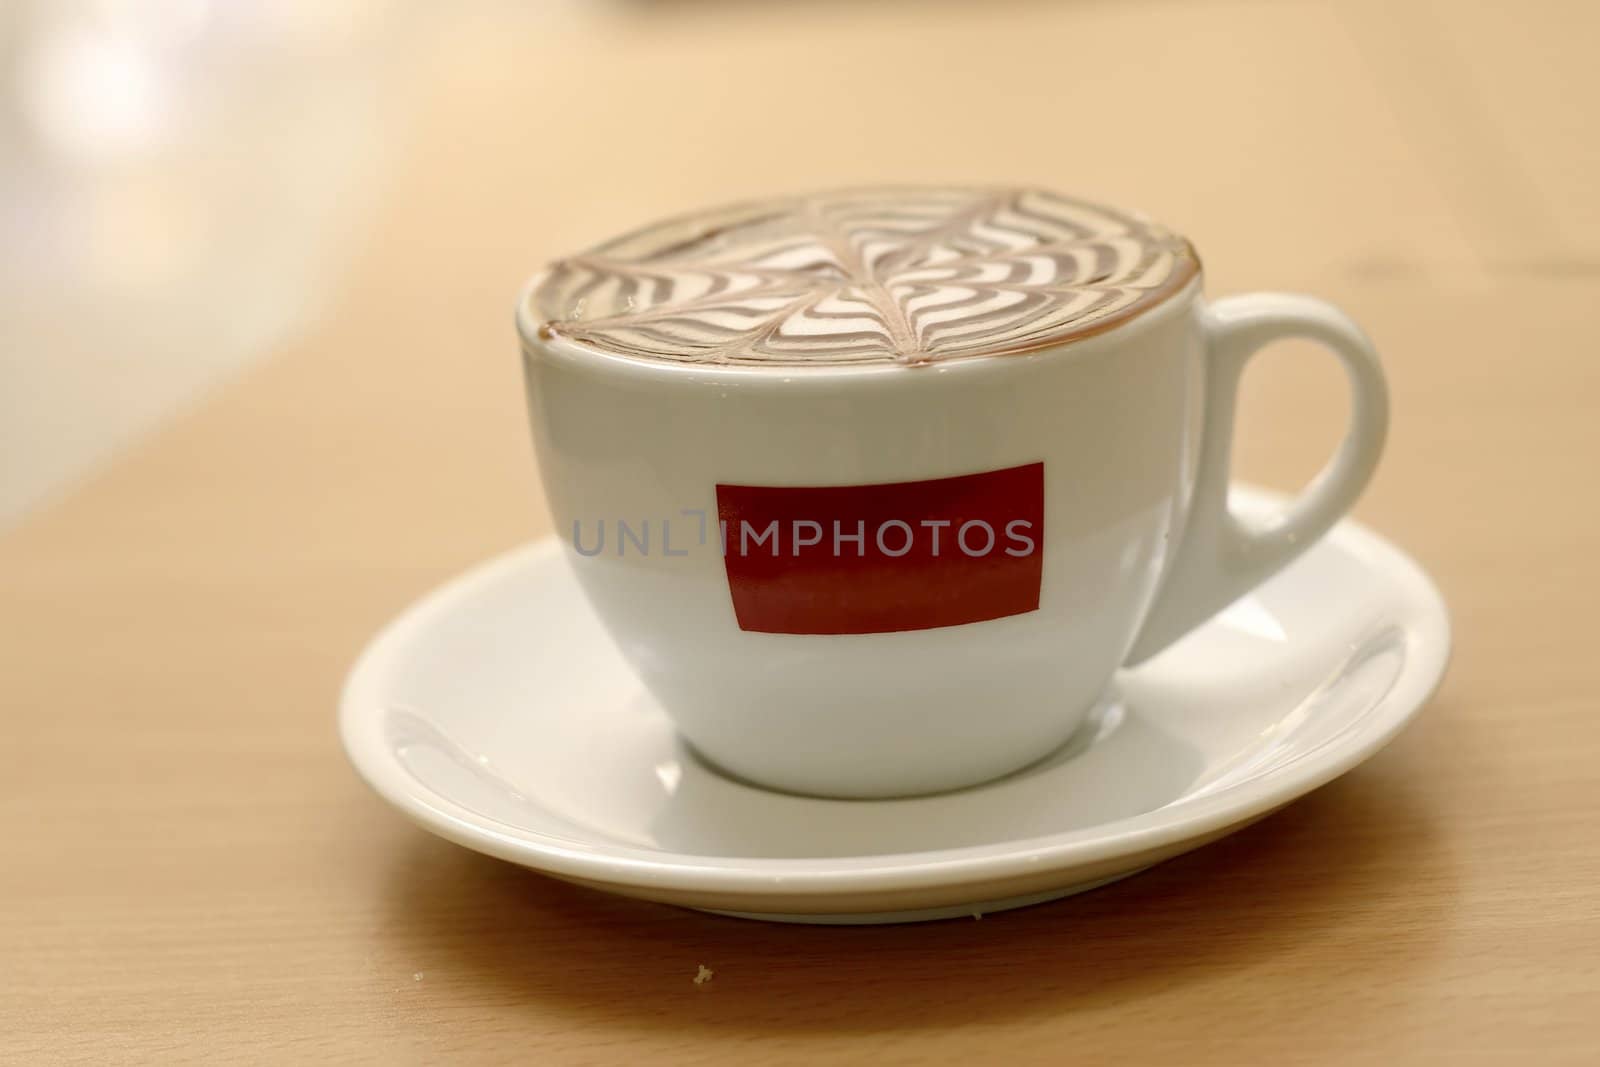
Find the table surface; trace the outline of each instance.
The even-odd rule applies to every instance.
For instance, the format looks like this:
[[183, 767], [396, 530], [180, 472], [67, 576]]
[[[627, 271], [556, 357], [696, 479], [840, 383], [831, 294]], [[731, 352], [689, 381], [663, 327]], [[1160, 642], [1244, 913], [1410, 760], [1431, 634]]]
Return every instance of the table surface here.
[[[1590, 1062], [1600, 1038], [1600, 658], [1593, 652], [1600, 396], [1600, 145], [1584, 107], [1598, 98], [1592, 9], [1575, 4], [1031, 4], [639, 5], [537, 19], [508, 10], [453, 27], [415, 77], [423, 107], [382, 194], [380, 219], [316, 328], [0, 540], [0, 699], [8, 741], [0, 808], [0, 1061], [558, 1061], [965, 1060], [990, 1051], [1015, 1059], [1217, 1062], [1489, 1061]], [[540, 260], [665, 211], [760, 191], [905, 177], [1039, 182], [1141, 207], [1196, 239], [1215, 294], [1264, 287], [1310, 290], [1340, 302], [1368, 327], [1387, 360], [1396, 418], [1386, 460], [1357, 514], [1424, 562], [1452, 604], [1458, 643], [1446, 684], [1412, 728], [1366, 765], [1247, 831], [1102, 892], [975, 922], [855, 929], [775, 927], [606, 897], [463, 851], [418, 831], [367, 792], [340, 755], [332, 721], [341, 677], [368, 635], [419, 593], [477, 560], [547, 531], [526, 436], [507, 304], [520, 279]], [[1288, 489], [1317, 467], [1343, 423], [1337, 369], [1288, 345], [1250, 372], [1236, 463], [1242, 477]]]

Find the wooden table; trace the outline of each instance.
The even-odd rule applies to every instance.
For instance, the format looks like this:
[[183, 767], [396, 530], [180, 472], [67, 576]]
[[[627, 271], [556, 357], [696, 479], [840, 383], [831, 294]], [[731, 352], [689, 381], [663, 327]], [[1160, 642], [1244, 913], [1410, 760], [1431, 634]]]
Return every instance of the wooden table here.
[[[1600, 427], [1600, 145], [1594, 133], [1593, 8], [1532, 2], [1515, 5], [1310, 4], [654, 5], [461, 22], [415, 73], [422, 111], [384, 193], [381, 218], [319, 328], [0, 541], [0, 704], [7, 743], [0, 797], [0, 1062], [750, 1062], [840, 1055], [859, 1060], [1154, 1062], [1595, 1062], [1600, 1036], [1600, 660], [1595, 648]], [[1269, 287], [1313, 290], [1343, 303], [1380, 342], [1393, 384], [1396, 422], [1386, 461], [1358, 514], [1424, 561], [1452, 602], [1459, 642], [1445, 687], [1413, 728], [1371, 763], [1248, 831], [1105, 891], [982, 921], [871, 929], [792, 928], [723, 919], [576, 890], [434, 840], [381, 805], [344, 764], [332, 723], [341, 676], [370, 632], [424, 589], [477, 560], [546, 530], [524, 428], [508, 305], [520, 278], [542, 259], [658, 213], [754, 192], [901, 178], [1037, 181], [1142, 207], [1193, 236], [1207, 258], [1212, 293]], [[1238, 460], [1245, 477], [1291, 488], [1319, 463], [1342, 421], [1332, 361], [1283, 357], [1251, 371]]]

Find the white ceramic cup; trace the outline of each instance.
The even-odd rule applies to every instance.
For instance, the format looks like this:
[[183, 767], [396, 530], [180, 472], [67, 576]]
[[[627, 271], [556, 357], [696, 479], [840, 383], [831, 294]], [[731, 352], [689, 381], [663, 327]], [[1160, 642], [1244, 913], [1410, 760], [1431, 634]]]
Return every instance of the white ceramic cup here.
[[[1198, 278], [1162, 304], [1106, 332], [1033, 353], [973, 358], [929, 366], [859, 365], [828, 367], [694, 365], [615, 356], [541, 331], [522, 300], [519, 313], [534, 441], [555, 526], [591, 604], [641, 679], [695, 749], [717, 766], [753, 782], [789, 791], [844, 797], [904, 796], [972, 785], [1024, 767], [1060, 746], [1113, 691], [1116, 672], [1159, 651], [1301, 554], [1349, 508], [1375, 468], [1387, 427], [1387, 392], [1374, 349], [1351, 319], [1321, 300], [1259, 293], [1206, 303]], [[1043, 522], [995, 545], [1037, 551], [1036, 607], [974, 622], [867, 633], [766, 632], [742, 626], [717, 520], [730, 514], [718, 487], [840, 487], [938, 480], [1041, 464]], [[1227, 508], [1237, 381], [1253, 352], [1285, 336], [1318, 341], [1342, 361], [1351, 387], [1351, 424], [1334, 457], [1293, 505], [1266, 525], [1247, 525]], [[979, 529], [953, 552], [944, 527], [953, 597], [968, 596], [987, 573], [966, 551], [986, 541]], [[759, 566], [776, 567], [815, 531], [782, 528], [795, 548], [755, 540]], [[943, 572], [910, 587], [912, 599], [938, 606]], [[854, 567], [855, 540], [832, 543]], [[749, 552], [735, 523], [729, 553]], [[899, 549], [906, 532], [893, 526], [886, 548]], [[910, 516], [913, 534], [933, 531]]]

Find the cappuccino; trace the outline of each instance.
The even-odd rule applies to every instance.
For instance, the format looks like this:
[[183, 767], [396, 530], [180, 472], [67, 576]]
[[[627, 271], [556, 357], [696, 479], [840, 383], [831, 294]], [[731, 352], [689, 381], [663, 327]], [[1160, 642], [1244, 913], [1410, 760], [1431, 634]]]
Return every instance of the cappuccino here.
[[921, 363], [1035, 351], [1117, 326], [1182, 290], [1198, 273], [1198, 261], [1189, 242], [1140, 216], [1036, 189], [909, 188], [849, 190], [714, 209], [651, 226], [552, 264], [532, 293], [533, 311], [547, 337], [560, 337], [619, 356], [680, 362], [773, 365]]

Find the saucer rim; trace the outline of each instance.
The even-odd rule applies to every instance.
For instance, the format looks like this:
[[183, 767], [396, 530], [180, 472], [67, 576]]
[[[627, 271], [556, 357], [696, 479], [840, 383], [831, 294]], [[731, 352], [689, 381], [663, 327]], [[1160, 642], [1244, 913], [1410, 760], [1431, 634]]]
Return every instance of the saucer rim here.
[[[498, 822], [426, 787], [396, 761], [380, 730], [384, 712], [383, 685], [415, 636], [426, 631], [433, 619], [515, 572], [559, 553], [560, 539], [549, 535], [476, 565], [412, 602], [369, 641], [345, 679], [337, 720], [343, 749], [359, 775], [378, 795], [427, 830], [463, 846], [561, 878], [616, 887], [741, 897], [864, 894], [988, 884], [1110, 862], [1128, 855], [1165, 851], [1265, 815], [1352, 770], [1386, 746], [1434, 696], [1447, 668], [1453, 641], [1448, 609], [1435, 583], [1412, 557], [1363, 524], [1345, 518], [1325, 538], [1383, 575], [1399, 591], [1396, 624], [1406, 637], [1406, 667], [1354, 728], [1263, 774], [1190, 801], [1072, 831], [950, 848], [829, 858], [714, 857], [625, 845], [595, 838], [593, 845]], [[1237, 502], [1264, 507], [1285, 502], [1287, 495], [1237, 483], [1231, 490]]]

